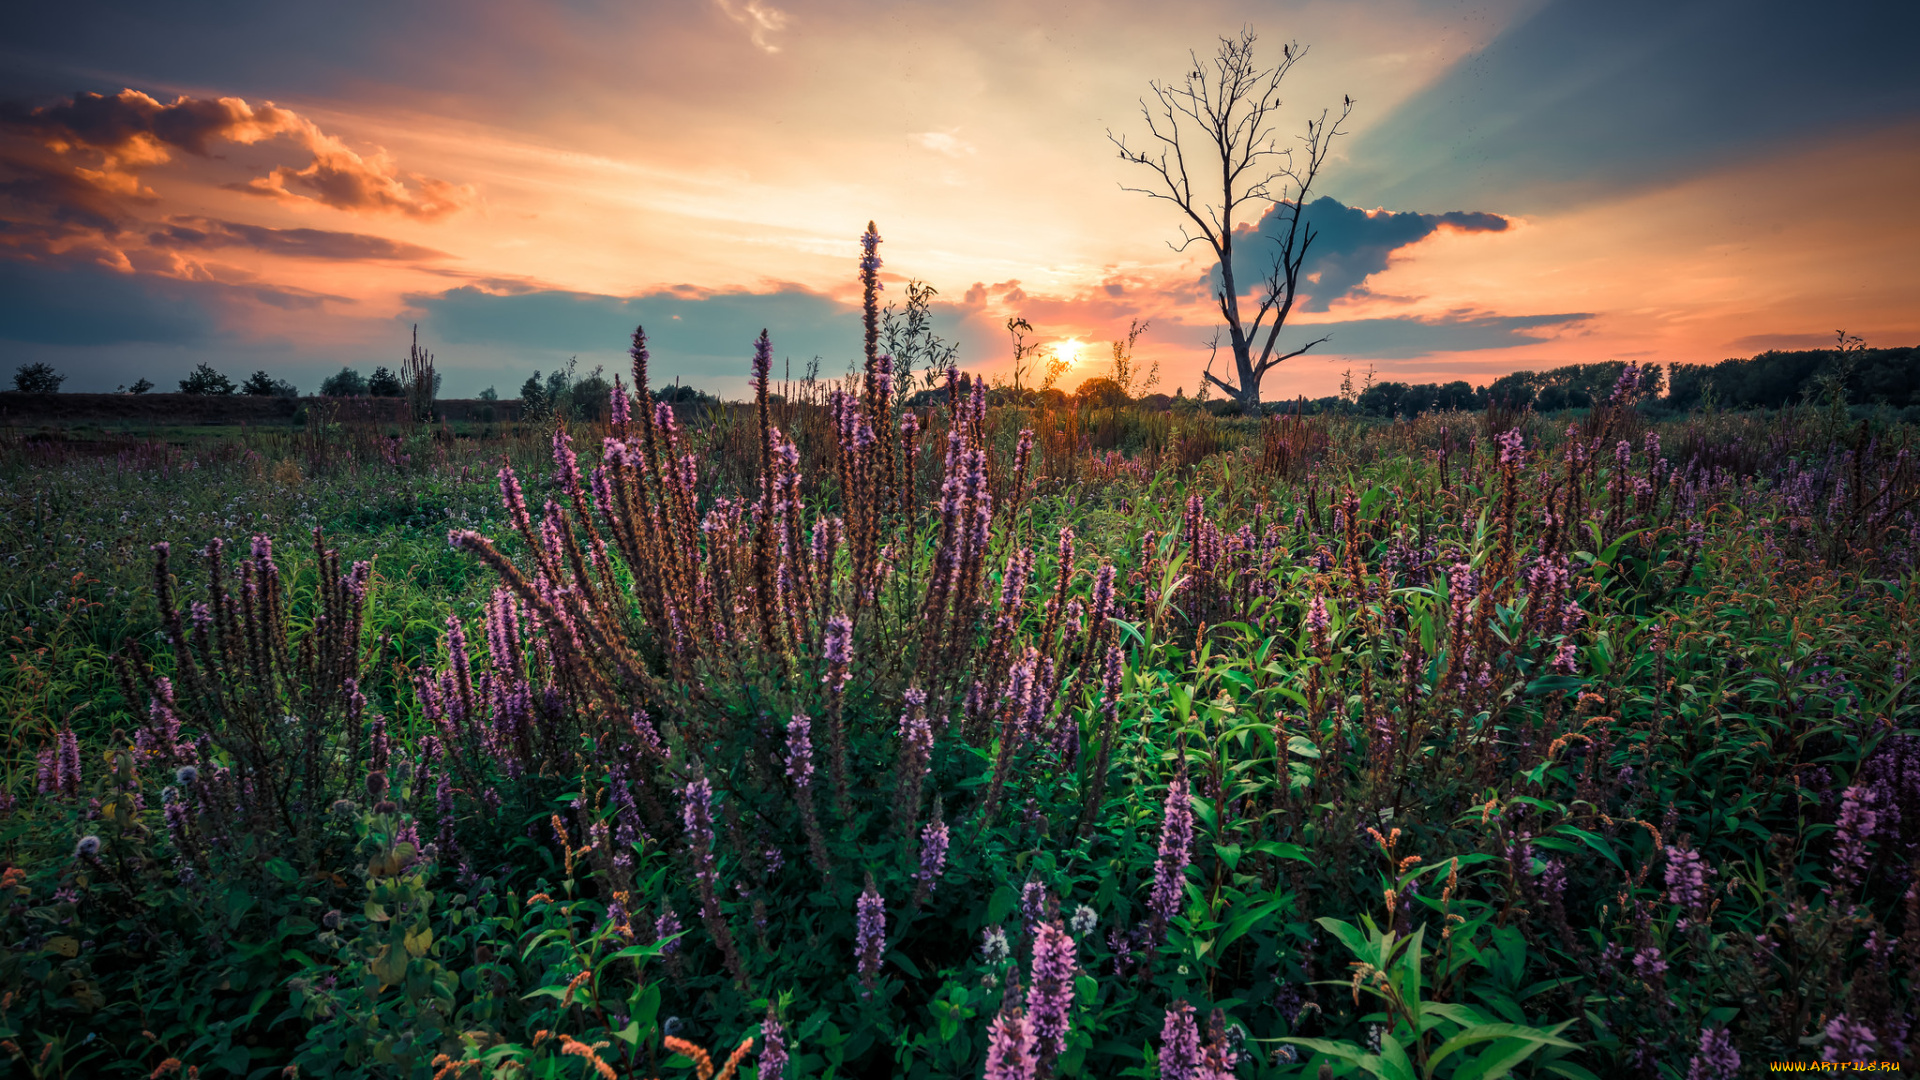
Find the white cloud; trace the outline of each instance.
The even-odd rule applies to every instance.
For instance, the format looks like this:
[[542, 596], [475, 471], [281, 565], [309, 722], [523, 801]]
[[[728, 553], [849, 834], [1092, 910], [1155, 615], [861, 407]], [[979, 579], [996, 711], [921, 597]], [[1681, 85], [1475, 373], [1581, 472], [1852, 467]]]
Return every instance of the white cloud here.
[[747, 27], [753, 44], [768, 53], [779, 52], [779, 46], [769, 43], [768, 35], [781, 30], [789, 23], [790, 15], [759, 0], [745, 0], [745, 4], [732, 0], [713, 0], [720, 11], [736, 24]]
[[973, 145], [962, 140], [954, 132], [923, 132], [909, 134], [909, 140], [922, 148], [954, 158], [959, 158], [976, 154], [976, 149]]

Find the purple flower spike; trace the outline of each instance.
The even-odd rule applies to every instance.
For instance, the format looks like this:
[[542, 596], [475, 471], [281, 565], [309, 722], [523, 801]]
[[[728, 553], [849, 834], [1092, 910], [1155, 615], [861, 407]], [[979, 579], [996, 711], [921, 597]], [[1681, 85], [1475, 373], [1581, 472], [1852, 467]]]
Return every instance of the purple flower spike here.
[[1016, 1010], [1004, 1011], [991, 1022], [984, 1080], [1030, 1080], [1035, 1072], [1032, 1060], [1028, 1052], [1024, 1017]]
[[1834, 842], [1832, 876], [1837, 883], [1850, 887], [1860, 883], [1868, 866], [1867, 842], [1879, 828], [1879, 793], [1875, 788], [1855, 784], [1844, 791]]
[[922, 828], [922, 838], [918, 879], [922, 888], [930, 892], [934, 889], [944, 869], [949, 842], [948, 826], [937, 818]]
[[782, 1080], [788, 1060], [784, 1028], [776, 1016], [774, 1006], [770, 1004], [761, 1031], [762, 1039], [758, 1059], [758, 1077], [762, 1080]]
[[786, 766], [786, 774], [799, 789], [809, 787], [813, 771], [812, 750], [810, 735], [810, 719], [803, 715], [793, 715], [787, 728], [788, 738], [788, 750]]
[[1074, 978], [1077, 969], [1075, 945], [1072, 938], [1055, 922], [1041, 924], [1035, 941], [1031, 980], [1027, 997], [1027, 1032], [1037, 1073], [1046, 1073], [1061, 1050], [1069, 1024], [1069, 1014], [1074, 994]]
[[552, 452], [556, 469], [556, 477], [561, 489], [570, 496], [578, 494], [580, 490], [580, 474], [576, 455], [571, 446], [571, 438], [564, 430], [555, 429], [552, 439]]
[[762, 333], [755, 343], [755, 348], [752, 364], [753, 377], [757, 386], [763, 386], [769, 378], [771, 362], [771, 346], [768, 332], [763, 329]]
[[856, 954], [858, 969], [863, 985], [870, 991], [881, 964], [885, 941], [885, 914], [884, 901], [878, 893], [873, 878], [869, 875], [863, 892], [856, 902], [857, 918]]
[[1519, 429], [1510, 429], [1496, 436], [1495, 440], [1499, 447], [1499, 464], [1503, 466], [1517, 466], [1523, 464], [1525, 459], [1524, 438]]
[[1668, 850], [1665, 878], [1670, 900], [1694, 918], [1704, 913], [1709, 894], [1708, 880], [1716, 873], [1698, 851], [1684, 848], [1675, 842]]
[[849, 677], [851, 654], [852, 623], [845, 615], [834, 615], [829, 620], [823, 643], [823, 657], [828, 665], [830, 672], [821, 680], [836, 692], [843, 688]]
[[1184, 873], [1189, 861], [1194, 832], [1194, 821], [1187, 777], [1183, 768], [1170, 785], [1164, 808], [1163, 825], [1153, 886], [1148, 905], [1158, 938], [1165, 925], [1178, 910], [1184, 894]]
[[1159, 1058], [1159, 1077], [1163, 1080], [1199, 1080], [1200, 1053], [1200, 1038], [1193, 1007], [1183, 1001], [1166, 1010], [1163, 1023], [1162, 1042]]
[[1732, 1044], [1731, 1038], [1725, 1028], [1701, 1029], [1698, 1052], [1691, 1060], [1686, 1080], [1735, 1080], [1739, 1074], [1742, 1058]]
[[684, 928], [678, 917], [671, 909], [667, 909], [655, 920], [655, 942], [662, 942], [660, 949], [662, 955], [670, 955], [679, 951], [681, 943], [678, 939], [668, 940], [683, 932]]

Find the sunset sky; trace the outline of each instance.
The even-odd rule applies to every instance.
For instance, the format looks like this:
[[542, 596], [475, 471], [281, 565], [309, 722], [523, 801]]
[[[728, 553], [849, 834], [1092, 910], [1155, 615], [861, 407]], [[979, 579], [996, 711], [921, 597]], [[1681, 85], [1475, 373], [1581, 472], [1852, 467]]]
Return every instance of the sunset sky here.
[[1119, 159], [1107, 131], [1140, 139], [1149, 79], [1175, 80], [1244, 24], [1271, 62], [1287, 41], [1310, 48], [1283, 86], [1282, 141], [1350, 94], [1356, 107], [1308, 208], [1323, 230], [1304, 298], [1281, 341], [1332, 340], [1267, 377], [1265, 398], [1332, 393], [1345, 369], [1406, 381], [1488, 380], [1507, 371], [1610, 359], [1697, 362], [1828, 343], [1841, 327], [1876, 345], [1920, 344], [1920, 67], [1920, 9], [1908, 2], [1789, 4], [1779, 0], [1550, 0], [1099, 4], [700, 0], [671, 3], [129, 3], [74, 0], [11, 12], [0, 48], [0, 365], [46, 361], [68, 374], [67, 391], [107, 391], [145, 376], [166, 390], [201, 360], [238, 379], [262, 368], [309, 391], [340, 365], [397, 367], [415, 322], [446, 378], [442, 396], [513, 395], [526, 375], [567, 361], [624, 372], [626, 336], [641, 322], [654, 342], [655, 376], [740, 395], [754, 336], [767, 327], [777, 356], [839, 375], [858, 352], [857, 237], [875, 220], [892, 303], [915, 278], [939, 290], [936, 325], [966, 369], [1005, 372], [1008, 316], [1027, 318], [1041, 340], [1079, 342], [1086, 357], [1064, 383], [1102, 373], [1107, 342], [1147, 318], [1140, 355], [1161, 362], [1162, 389], [1196, 391], [1214, 321], [1202, 246], [1171, 250], [1181, 222], [1171, 205], [1121, 190], [1151, 179]]

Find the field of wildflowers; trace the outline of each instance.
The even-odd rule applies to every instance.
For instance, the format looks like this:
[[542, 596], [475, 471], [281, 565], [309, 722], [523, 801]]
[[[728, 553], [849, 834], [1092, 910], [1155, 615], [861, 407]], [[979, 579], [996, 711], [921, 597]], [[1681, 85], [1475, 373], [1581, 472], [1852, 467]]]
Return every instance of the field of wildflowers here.
[[877, 236], [867, 236], [865, 369], [842, 384], [775, 385], [766, 334], [753, 347], [754, 402], [680, 411], [651, 397], [644, 332], [602, 423], [526, 425], [462, 440], [420, 424], [392, 436], [314, 420], [299, 434], [82, 449], [18, 438], [0, 448], [0, 611], [9, 748], [0, 820], [0, 1050], [17, 1076], [592, 1077], [1554, 1077], [1754, 1075], [1771, 1060], [1907, 1062], [1920, 1058], [1920, 785], [1915, 430], [1830, 410], [1646, 419], [1638, 368], [1582, 413], [1448, 413], [1389, 423], [1329, 415], [1236, 420], [1026, 403], [950, 370], [934, 405], [908, 408], [876, 329]]

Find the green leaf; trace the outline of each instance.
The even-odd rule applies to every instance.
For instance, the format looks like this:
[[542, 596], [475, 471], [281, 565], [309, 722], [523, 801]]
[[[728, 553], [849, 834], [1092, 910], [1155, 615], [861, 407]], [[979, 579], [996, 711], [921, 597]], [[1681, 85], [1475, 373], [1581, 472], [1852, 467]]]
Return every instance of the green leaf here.
[[[1499, 1080], [1510, 1075], [1512, 1069], [1548, 1043], [1536, 1037], [1523, 1039], [1504, 1039], [1494, 1042], [1476, 1059], [1464, 1065], [1454, 1073], [1452, 1080]], [[1555, 1040], [1552, 1045], [1565, 1045]]]
[[1537, 677], [1527, 684], [1524, 693], [1531, 696], [1560, 691], [1570, 691], [1582, 689], [1590, 683], [1586, 677], [1555, 674]]
[[891, 961], [914, 978], [923, 978], [922, 973], [913, 960], [903, 953], [898, 951], [892, 951], [887, 954], [887, 959]]
[[1359, 959], [1374, 963], [1378, 949], [1371, 948], [1366, 935], [1360, 929], [1342, 921], [1328, 917], [1322, 917], [1315, 920], [1323, 927], [1333, 934]]
[[1389, 1033], [1382, 1033], [1379, 1058], [1384, 1068], [1379, 1074], [1391, 1080], [1417, 1080], [1414, 1067], [1397, 1037]]
[[1003, 884], [995, 891], [990, 899], [986, 920], [989, 926], [997, 925], [1004, 921], [1018, 904], [1018, 897], [1012, 887]]
[[654, 1027], [660, 1004], [660, 982], [651, 982], [636, 998], [632, 1011], [633, 1021], [641, 1027], [641, 1034], [643, 1038], [650, 1034]]
[[1287, 903], [1290, 898], [1282, 896], [1264, 901], [1246, 913], [1233, 918], [1215, 941], [1215, 949], [1222, 951], [1232, 942], [1249, 931], [1262, 920]]
[[1366, 1067], [1366, 1061], [1371, 1060], [1377, 1064], [1368, 1070], [1379, 1076], [1376, 1057], [1362, 1050], [1356, 1044], [1317, 1038], [1287, 1037], [1277, 1041], [1300, 1046]]
[[[1474, 1024], [1443, 1042], [1428, 1059], [1427, 1070], [1430, 1076], [1436, 1072], [1440, 1063], [1455, 1052], [1478, 1043], [1506, 1039], [1530, 1040], [1538, 1045], [1552, 1045], [1574, 1048], [1574, 1044], [1567, 1042], [1539, 1029], [1517, 1025], [1516, 1024]], [[1469, 1066], [1463, 1066], [1462, 1075]]]
[[1250, 850], [1255, 853], [1268, 854], [1279, 858], [1292, 859], [1311, 863], [1315, 860], [1298, 844], [1274, 840], [1264, 840], [1252, 846]]
[[1471, 1006], [1457, 1003], [1422, 1002], [1420, 1006], [1422, 1016], [1438, 1016], [1467, 1028], [1485, 1023], [1485, 1017]]
[[1624, 865], [1605, 838], [1570, 825], [1561, 825], [1555, 831], [1576, 837], [1606, 858], [1625, 875]]
[[298, 874], [288, 862], [281, 858], [272, 858], [266, 862], [265, 869], [278, 880], [284, 883], [290, 883], [297, 880]]

